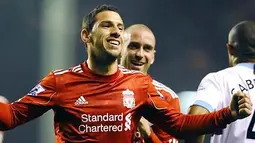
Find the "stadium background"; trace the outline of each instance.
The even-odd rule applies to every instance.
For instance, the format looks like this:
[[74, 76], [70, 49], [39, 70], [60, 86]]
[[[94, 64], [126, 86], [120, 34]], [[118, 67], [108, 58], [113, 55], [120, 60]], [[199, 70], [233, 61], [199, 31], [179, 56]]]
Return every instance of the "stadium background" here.
[[[228, 60], [225, 46], [228, 32], [233, 25], [242, 20], [255, 20], [255, 11], [254, 9], [255, 1], [251, 0], [239, 1], [240, 0], [224, 1], [217, 0], [193, 1], [187, 1], [167, 0], [163, 1], [143, 0], [130, 0], [126, 1], [114, 0], [99, 0], [95, 1], [75, 0], [0, 0], [0, 64], [1, 68], [0, 75], [0, 94], [6, 96], [10, 101], [14, 101], [26, 94], [35, 84], [51, 70], [68, 67], [82, 62], [86, 56], [86, 52], [80, 40], [79, 33], [82, 17], [96, 6], [104, 3], [116, 5], [120, 10], [126, 26], [137, 23], [143, 23], [150, 27], [156, 35], [157, 43], [156, 63], [150, 68], [150, 74], [156, 79], [162, 82], [170, 87], [178, 93], [184, 91], [195, 91], [201, 79], [209, 72], [218, 70], [228, 66]], [[52, 125], [50, 113], [48, 113], [41, 118], [21, 126], [11, 131], [6, 132], [4, 143], [48, 143], [52, 142]], [[183, 112], [192, 99], [188, 98], [189, 94], [182, 94], [182, 98]]]

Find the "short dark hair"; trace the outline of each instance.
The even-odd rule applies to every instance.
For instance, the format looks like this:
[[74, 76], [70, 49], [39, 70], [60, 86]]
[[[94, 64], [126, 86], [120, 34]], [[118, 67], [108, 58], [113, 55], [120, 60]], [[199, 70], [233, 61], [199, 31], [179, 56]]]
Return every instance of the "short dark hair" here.
[[237, 50], [236, 55], [237, 57], [245, 59], [250, 58], [255, 58], [255, 22], [251, 21], [242, 21], [235, 25], [231, 30], [229, 34], [229, 44]]
[[99, 6], [98, 6], [85, 16], [84, 17], [82, 23], [82, 28], [85, 28], [88, 32], [92, 32], [91, 31], [96, 21], [96, 19], [95, 18], [98, 13], [105, 11], [113, 11], [117, 13], [119, 13], [118, 9], [116, 9], [118, 8], [112, 5], [108, 5], [104, 4]]

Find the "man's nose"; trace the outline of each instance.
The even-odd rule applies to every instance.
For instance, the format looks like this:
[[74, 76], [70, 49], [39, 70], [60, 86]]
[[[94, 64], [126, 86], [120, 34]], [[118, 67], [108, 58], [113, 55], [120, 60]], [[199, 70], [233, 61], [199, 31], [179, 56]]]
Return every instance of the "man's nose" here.
[[140, 47], [136, 53], [136, 56], [140, 58], [143, 58], [144, 54], [143, 48], [141, 46], [141, 49]]
[[111, 36], [115, 38], [119, 38], [120, 36], [120, 31], [117, 27], [113, 27], [111, 30]]

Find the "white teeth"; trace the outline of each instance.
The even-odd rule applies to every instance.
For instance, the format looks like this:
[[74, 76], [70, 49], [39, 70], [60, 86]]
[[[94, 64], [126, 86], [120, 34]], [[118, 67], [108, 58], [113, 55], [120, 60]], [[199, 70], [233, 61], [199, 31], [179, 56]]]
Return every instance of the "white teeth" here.
[[119, 42], [117, 41], [109, 41], [110, 44], [119, 45]]
[[131, 62], [135, 65], [138, 66], [142, 66], [143, 64], [144, 63], [139, 63]]

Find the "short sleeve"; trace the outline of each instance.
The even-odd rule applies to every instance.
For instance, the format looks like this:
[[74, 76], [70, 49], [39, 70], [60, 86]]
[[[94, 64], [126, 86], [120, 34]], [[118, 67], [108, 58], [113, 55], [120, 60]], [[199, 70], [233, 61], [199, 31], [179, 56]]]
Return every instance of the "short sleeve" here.
[[217, 78], [217, 74], [215, 73], [211, 73], [209, 74], [203, 78], [197, 90], [197, 94], [195, 103], [194, 104], [194, 105], [198, 105], [203, 107], [207, 109], [210, 112], [212, 112], [216, 110], [221, 100], [221, 94], [222, 94], [219, 82]]

